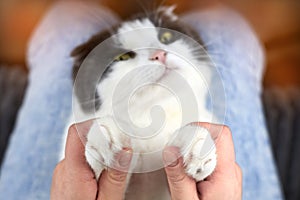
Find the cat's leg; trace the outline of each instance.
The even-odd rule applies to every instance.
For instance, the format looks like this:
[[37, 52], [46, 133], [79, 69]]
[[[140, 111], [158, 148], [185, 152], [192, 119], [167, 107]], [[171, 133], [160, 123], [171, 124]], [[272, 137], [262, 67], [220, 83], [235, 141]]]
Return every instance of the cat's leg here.
[[[107, 136], [109, 133], [106, 128], [94, 122], [90, 129], [90, 130], [87, 136], [87, 141], [85, 149], [85, 153], [86, 159], [89, 164], [93, 170], [95, 174], [97, 180], [98, 180], [102, 172], [105, 167], [105, 163], [104, 158], [106, 158], [106, 162], [111, 162], [112, 158], [112, 153], [106, 154], [102, 151], [108, 146], [109, 146], [110, 142], [109, 140], [106, 140]], [[99, 143], [101, 143], [101, 146], [99, 146]]]
[[192, 177], [197, 181], [201, 181], [211, 174], [214, 170], [216, 166], [217, 161], [216, 152], [216, 148], [213, 140], [208, 130], [202, 127], [190, 124], [183, 127], [176, 132], [172, 138], [168, 145], [171, 146], [176, 146], [180, 148], [180, 152], [183, 157], [186, 173]]
[[115, 125], [112, 119], [108, 118], [102, 118], [94, 121], [87, 135], [87, 140], [85, 149], [85, 153], [86, 159], [89, 164], [93, 170], [97, 179], [99, 179], [102, 171], [108, 167], [113, 167], [118, 169], [118, 162], [116, 159], [116, 154], [126, 147], [129, 147], [129, 141], [124, 138], [119, 130]]

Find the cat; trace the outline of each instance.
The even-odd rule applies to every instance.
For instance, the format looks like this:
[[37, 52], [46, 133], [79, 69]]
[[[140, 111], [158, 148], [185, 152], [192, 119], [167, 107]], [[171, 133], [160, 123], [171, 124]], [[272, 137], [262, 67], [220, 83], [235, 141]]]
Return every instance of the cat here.
[[[137, 16], [116, 26], [95, 35], [86, 42], [73, 50], [71, 56], [75, 59], [73, 68], [75, 111], [78, 120], [96, 118], [87, 135], [85, 150], [86, 159], [93, 170], [97, 179], [100, 177], [102, 171], [113, 164], [115, 154], [124, 148], [132, 148], [133, 153], [125, 198], [130, 199], [170, 199], [170, 196], [162, 159], [162, 150], [166, 145], [179, 147], [184, 161], [186, 173], [197, 181], [203, 180], [213, 172], [217, 161], [214, 143], [208, 131], [191, 123], [197, 121], [212, 122], [213, 114], [206, 108], [207, 84], [210, 84], [211, 76], [210, 62], [200, 37], [192, 28], [180, 21], [179, 17], [173, 13], [174, 7], [161, 6], [155, 12]], [[203, 147], [208, 144], [209, 148], [203, 152]], [[160, 110], [154, 109], [156, 105], [160, 105]]]

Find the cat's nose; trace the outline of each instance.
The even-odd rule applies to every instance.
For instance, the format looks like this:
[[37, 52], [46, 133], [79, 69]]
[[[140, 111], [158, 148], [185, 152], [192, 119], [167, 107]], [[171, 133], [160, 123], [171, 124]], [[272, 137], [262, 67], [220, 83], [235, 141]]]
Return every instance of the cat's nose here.
[[154, 60], [156, 60], [162, 63], [162, 64], [166, 64], [166, 58], [167, 52], [163, 50], [156, 50], [150, 57], [149, 59], [152, 60], [156, 61]]

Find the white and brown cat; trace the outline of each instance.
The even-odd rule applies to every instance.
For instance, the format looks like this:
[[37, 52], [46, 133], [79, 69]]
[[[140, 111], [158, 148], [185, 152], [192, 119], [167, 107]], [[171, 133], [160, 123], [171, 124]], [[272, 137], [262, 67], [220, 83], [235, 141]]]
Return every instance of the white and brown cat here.
[[[88, 133], [85, 150], [86, 160], [94, 171], [97, 179], [106, 167], [112, 165], [116, 153], [124, 148], [132, 148], [134, 154], [129, 172], [127, 191], [125, 195], [126, 199], [170, 199], [166, 177], [164, 172], [161, 152], [166, 145], [171, 145], [179, 147], [185, 165], [186, 173], [197, 181], [201, 181], [212, 173], [216, 165], [216, 152], [213, 140], [207, 130], [190, 124], [192, 122], [201, 121], [212, 122], [213, 114], [206, 108], [206, 98], [208, 94], [207, 86], [210, 82], [211, 76], [211, 64], [197, 33], [181, 21], [173, 12], [173, 7], [160, 7], [155, 12], [123, 22], [117, 26], [93, 36], [90, 40], [75, 49], [72, 54], [75, 60], [74, 70], [75, 112], [75, 119], [84, 120], [97, 117]], [[161, 111], [153, 110], [154, 106], [159, 106]]]

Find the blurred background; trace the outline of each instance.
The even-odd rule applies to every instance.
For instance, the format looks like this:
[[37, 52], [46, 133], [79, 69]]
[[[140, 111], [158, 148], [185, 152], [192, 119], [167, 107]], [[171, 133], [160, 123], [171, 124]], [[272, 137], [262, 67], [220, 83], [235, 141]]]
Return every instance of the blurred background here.
[[[300, 0], [267, 0], [263, 1], [259, 0], [221, 0], [219, 1], [232, 7], [241, 13], [249, 22], [259, 37], [265, 47], [266, 57], [266, 69], [263, 84], [264, 87], [262, 95], [267, 123], [272, 144], [273, 150], [286, 199], [300, 199], [300, 162], [299, 158], [300, 152], [300, 35]], [[54, 1], [52, 0], [0, 0], [0, 140], [0, 164], [9, 140], [9, 136], [13, 129], [18, 110], [22, 102], [28, 80], [27, 81], [28, 70], [26, 63], [26, 47], [30, 36], [33, 30], [45, 12]], [[122, 2], [118, 0], [101, 0], [102, 4], [106, 5], [117, 13], [123, 18], [125, 18], [136, 12], [141, 11], [141, 4], [148, 5], [150, 0], [123, 0]], [[192, 0], [188, 1], [178, 0], [166, 0], [164, 4], [177, 4], [176, 12], [181, 13], [193, 9], [204, 9], [218, 0]]]

